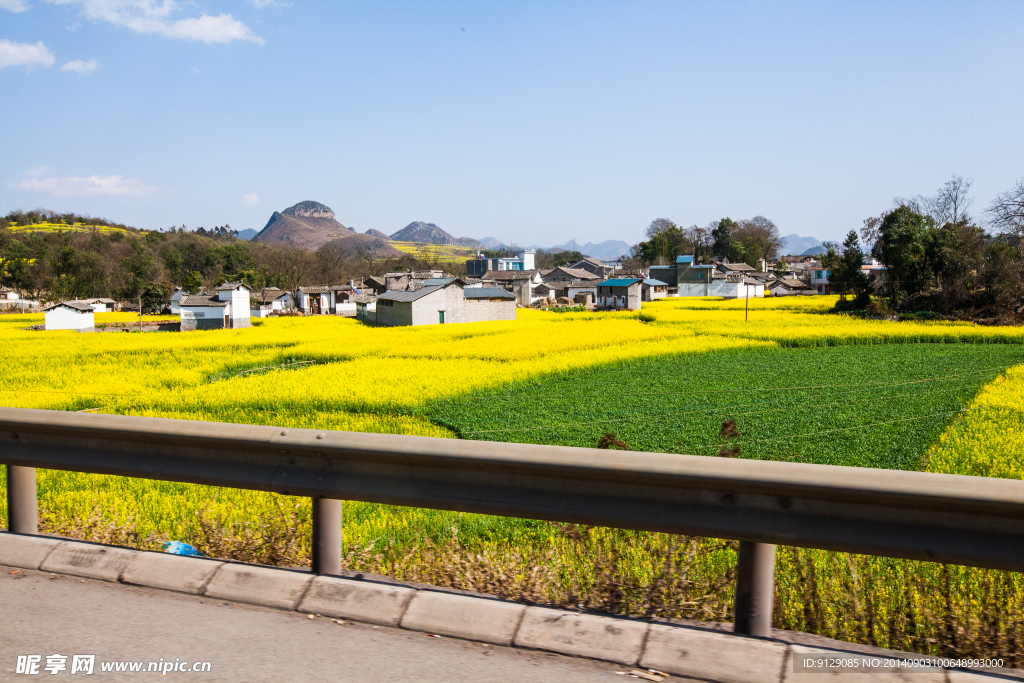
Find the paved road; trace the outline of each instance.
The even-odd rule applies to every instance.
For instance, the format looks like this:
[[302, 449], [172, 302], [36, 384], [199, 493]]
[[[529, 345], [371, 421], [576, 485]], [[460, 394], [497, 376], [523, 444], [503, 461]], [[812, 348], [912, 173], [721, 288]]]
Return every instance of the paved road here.
[[[60, 680], [70, 675], [72, 658], [67, 659], [67, 669], [53, 676], [44, 670], [47, 655], [96, 654], [95, 677], [81, 680], [147, 680], [161, 677], [154, 673], [101, 673], [100, 661], [211, 661], [210, 673], [169, 672], [163, 680], [311, 682], [499, 682], [504, 681], [611, 682], [624, 667], [563, 656], [434, 637], [398, 629], [351, 623], [340, 625], [330, 619], [277, 610], [161, 591], [34, 571], [3, 568], [0, 583], [0, 681]], [[15, 675], [17, 655], [42, 654], [40, 676]]]

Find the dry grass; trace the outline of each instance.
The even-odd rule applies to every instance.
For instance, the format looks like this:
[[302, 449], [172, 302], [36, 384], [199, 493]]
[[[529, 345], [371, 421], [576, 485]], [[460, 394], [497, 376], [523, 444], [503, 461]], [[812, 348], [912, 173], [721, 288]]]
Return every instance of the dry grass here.
[[[650, 618], [681, 618], [730, 622], [733, 617], [735, 543], [703, 538], [649, 533], [632, 535], [627, 545], [613, 529], [552, 524], [553, 533], [569, 543], [569, 562], [564, 548], [474, 548], [462, 541], [453, 527], [451, 539], [406, 551], [381, 542], [348, 549], [343, 560], [344, 569], [389, 576], [399, 580], [489, 594], [526, 603]], [[850, 642], [951, 657], [1002, 657], [1008, 666], [1024, 666], [1024, 588], [1020, 574], [947, 565], [784, 547], [778, 549], [774, 627], [824, 635]], [[255, 523], [215, 520], [202, 509], [196, 537], [184, 538], [207, 556], [266, 565], [298, 567], [310, 565], [310, 525], [298, 507], [282, 502], [274, 513]], [[72, 538], [159, 551], [166, 538], [140, 533], [131, 517], [113, 523], [96, 504], [90, 514], [63, 521], [49, 511], [41, 514], [40, 530]], [[636, 557], [643, 556], [652, 572], [636, 572]]]

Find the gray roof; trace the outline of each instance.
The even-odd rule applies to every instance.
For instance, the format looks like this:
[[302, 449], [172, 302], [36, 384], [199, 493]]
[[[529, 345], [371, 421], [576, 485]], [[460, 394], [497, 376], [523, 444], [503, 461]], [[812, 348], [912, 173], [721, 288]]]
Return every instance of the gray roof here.
[[225, 301], [220, 301], [217, 296], [195, 295], [181, 297], [179, 304], [180, 307], [225, 307], [231, 302]]
[[74, 300], [72, 301], [68, 301], [56, 303], [42, 309], [45, 312], [62, 306], [67, 307], [83, 312], [94, 312], [93, 306], [82, 301]]
[[464, 295], [466, 299], [487, 299], [498, 298], [506, 300], [515, 300], [515, 296], [503, 289], [494, 287], [482, 287], [478, 288], [470, 288], [464, 290]]
[[546, 276], [547, 277], [557, 276], [557, 272], [561, 272], [568, 276], [568, 279], [573, 280], [600, 279], [591, 272], [584, 269], [576, 269], [563, 266], [560, 266]]
[[438, 286], [426, 286], [416, 290], [406, 291], [394, 290], [390, 290], [378, 296], [378, 300], [387, 300], [401, 302], [411, 302], [437, 291], [443, 289], [444, 285]]
[[535, 269], [531, 270], [522, 270], [488, 271], [482, 278], [483, 281], [490, 280], [503, 281], [524, 280], [531, 279], [538, 271]]
[[115, 300], [107, 298], [93, 298], [89, 299], [81, 300], [88, 303], [97, 303], [112, 304], [116, 304]]
[[224, 291], [233, 290], [242, 287], [246, 289], [251, 291], [248, 286], [241, 282], [225, 282], [216, 288], [216, 291]]
[[441, 286], [447, 284], [457, 278], [451, 277], [447, 277], [445, 278], [431, 278], [427, 280], [424, 284], [424, 286]]

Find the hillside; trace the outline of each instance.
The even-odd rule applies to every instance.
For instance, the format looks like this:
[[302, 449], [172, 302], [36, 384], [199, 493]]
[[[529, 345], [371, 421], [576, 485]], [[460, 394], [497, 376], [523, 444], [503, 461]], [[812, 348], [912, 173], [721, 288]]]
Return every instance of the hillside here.
[[372, 236], [381, 239], [386, 240], [390, 240], [389, 236], [381, 231], [373, 229], [368, 229], [364, 234]]
[[358, 234], [336, 220], [334, 212], [328, 206], [312, 201], [303, 201], [280, 212], [274, 212], [267, 224], [251, 241], [273, 244], [289, 244], [313, 251], [333, 240], [342, 237], [348, 237]]
[[388, 258], [396, 258], [402, 256], [403, 252], [390, 245], [386, 237], [381, 238], [371, 234], [359, 233], [355, 233], [334, 239], [322, 245], [346, 256], [358, 256], [367, 251], [373, 254], [377, 259]]

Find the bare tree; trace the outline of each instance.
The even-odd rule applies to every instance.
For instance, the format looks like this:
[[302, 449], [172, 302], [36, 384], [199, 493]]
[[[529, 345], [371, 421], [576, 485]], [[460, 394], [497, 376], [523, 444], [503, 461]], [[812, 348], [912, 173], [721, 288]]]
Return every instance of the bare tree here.
[[671, 228], [675, 227], [674, 222], [666, 218], [657, 218], [652, 221], [646, 230], [646, 235], [648, 238], [652, 238]]
[[989, 217], [990, 222], [999, 232], [1012, 235], [1019, 238], [1024, 237], [1024, 179], [1020, 179], [1013, 188], [996, 196], [986, 211]]
[[915, 212], [932, 218], [938, 226], [953, 223], [970, 222], [971, 218], [967, 211], [975, 200], [968, 195], [973, 181], [954, 174], [932, 198], [921, 195], [909, 198], [894, 197], [894, 207], [906, 206]]
[[955, 224], [972, 220], [967, 212], [974, 200], [968, 195], [973, 181], [954, 174], [950, 180], [946, 182], [935, 197], [928, 203], [929, 213], [936, 221], [939, 226], [949, 223]]

